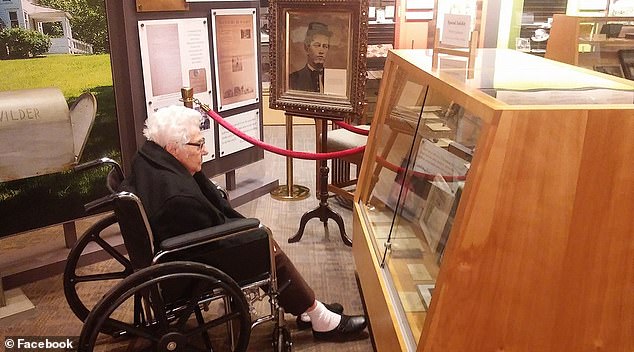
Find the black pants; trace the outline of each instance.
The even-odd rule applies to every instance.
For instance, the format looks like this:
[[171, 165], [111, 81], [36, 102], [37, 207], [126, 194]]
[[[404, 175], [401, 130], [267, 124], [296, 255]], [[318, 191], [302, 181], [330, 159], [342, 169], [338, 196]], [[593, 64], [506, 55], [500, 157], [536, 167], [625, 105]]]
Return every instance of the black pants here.
[[279, 248], [278, 244], [274, 241], [274, 257], [276, 268], [278, 287], [282, 287], [288, 282], [288, 286], [283, 290], [279, 296], [279, 302], [286, 312], [290, 313], [297, 316], [306, 311], [314, 303], [315, 297], [314, 291], [306, 282], [302, 276], [297, 270], [294, 265], [284, 252]]

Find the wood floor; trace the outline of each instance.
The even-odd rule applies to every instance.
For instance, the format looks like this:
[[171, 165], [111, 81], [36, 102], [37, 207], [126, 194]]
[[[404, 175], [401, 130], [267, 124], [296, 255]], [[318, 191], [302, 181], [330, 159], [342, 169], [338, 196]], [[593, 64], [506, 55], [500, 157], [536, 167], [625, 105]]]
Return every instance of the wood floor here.
[[[315, 291], [318, 299], [327, 302], [341, 302], [347, 314], [363, 314], [364, 310], [356, 279], [351, 249], [342, 243], [337, 225], [330, 220], [326, 228], [317, 218], [309, 221], [301, 242], [290, 244], [286, 240], [295, 234], [302, 214], [318, 205], [318, 201], [315, 197], [315, 161], [294, 160], [294, 182], [311, 188], [311, 198], [299, 201], [277, 201], [266, 195], [236, 208], [245, 216], [258, 218], [273, 231], [275, 239], [292, 260]], [[37, 308], [31, 314], [17, 318], [0, 321], [0, 337], [14, 336], [79, 335], [82, 324], [71, 311], [64, 298], [61, 274], [40, 281], [22, 285], [21, 289]], [[315, 342], [310, 331], [299, 331], [295, 329], [294, 317], [287, 314], [287, 321], [292, 330], [294, 351], [373, 351], [370, 338], [344, 343]], [[0, 252], [20, 251], [29, 256], [28, 248], [35, 242], [64, 242], [61, 225], [33, 233], [27, 233], [0, 240]], [[285, 158], [266, 152], [264, 160], [236, 171], [236, 177], [238, 184], [251, 178], [265, 176], [279, 178], [281, 185], [286, 183]], [[314, 126], [302, 125], [294, 128], [294, 150], [314, 151]], [[270, 351], [271, 324], [257, 327], [251, 338], [250, 351]], [[285, 139], [283, 126], [265, 126], [265, 142], [283, 147]], [[348, 235], [352, 238], [352, 227], [351, 212], [331, 200], [331, 207], [342, 215]], [[87, 289], [85, 295], [95, 302], [103, 295], [97, 290]], [[110, 260], [94, 265], [106, 268], [114, 264]], [[86, 228], [80, 223], [79, 229]]]

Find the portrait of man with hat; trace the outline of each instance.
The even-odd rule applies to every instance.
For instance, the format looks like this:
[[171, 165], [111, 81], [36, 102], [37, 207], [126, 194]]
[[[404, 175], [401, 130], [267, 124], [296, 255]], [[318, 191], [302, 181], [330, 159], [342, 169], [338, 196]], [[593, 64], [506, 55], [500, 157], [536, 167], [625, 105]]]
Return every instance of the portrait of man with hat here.
[[296, 90], [324, 93], [324, 66], [329, 49], [332, 33], [326, 24], [319, 22], [310, 22], [308, 25], [304, 42], [304, 50], [306, 54], [306, 65], [302, 68], [289, 74], [289, 89]]

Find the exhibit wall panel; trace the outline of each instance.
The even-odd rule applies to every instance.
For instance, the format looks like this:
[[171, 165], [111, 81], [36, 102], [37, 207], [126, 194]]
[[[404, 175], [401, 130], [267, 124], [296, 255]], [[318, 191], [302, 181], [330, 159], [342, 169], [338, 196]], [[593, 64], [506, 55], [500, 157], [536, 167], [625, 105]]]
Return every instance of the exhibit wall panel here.
[[[144, 69], [142, 59], [139, 29], [141, 24], [167, 20], [169, 23], [184, 24], [191, 19], [204, 19], [208, 28], [206, 33], [209, 47], [204, 54], [208, 64], [193, 69], [181, 67], [183, 82], [188, 81], [193, 87], [195, 97], [201, 96], [212, 97], [209, 102], [212, 108], [219, 106], [218, 98], [214, 92], [217, 88], [212, 83], [218, 81], [217, 70], [212, 69], [218, 64], [214, 54], [216, 45], [212, 31], [212, 10], [216, 9], [242, 11], [248, 11], [254, 19], [259, 16], [260, 1], [202, 2], [189, 3], [186, 10], [180, 11], [174, 10], [138, 12], [134, 2], [124, 1], [106, 0], [106, 8], [110, 38], [120, 38], [116, 41], [111, 41], [111, 52], [113, 77], [122, 151], [123, 166], [125, 171], [130, 169], [133, 156], [145, 141], [142, 133], [144, 122], [155, 102], [146, 97], [146, 87], [148, 78], [143, 75]], [[215, 158], [204, 163], [203, 170], [210, 176], [226, 173], [264, 158], [263, 150], [253, 146], [222, 157], [219, 151], [219, 129], [215, 121], [209, 121], [214, 127], [209, 129], [209, 133], [214, 133], [214, 143], [208, 147]], [[255, 70], [255, 74], [247, 85], [254, 88], [248, 91], [250, 99], [245, 103], [224, 107], [220, 114], [225, 117], [253, 110], [258, 110], [259, 139], [263, 138], [261, 92], [259, 88], [261, 79], [259, 70]], [[251, 66], [259, 67], [260, 53], [260, 34], [251, 21], [239, 34], [255, 42], [254, 49], [258, 52], [252, 55], [258, 63]], [[180, 47], [181, 58], [190, 63], [200, 59], [199, 52], [193, 57], [192, 50]], [[161, 100], [161, 104], [182, 104], [176, 96], [171, 92], [160, 96], [168, 96], [171, 100]], [[172, 67], [168, 64], [166, 70], [180, 70], [176, 67]], [[229, 28], [240, 32], [240, 28]], [[208, 101], [199, 97], [204, 104]]]

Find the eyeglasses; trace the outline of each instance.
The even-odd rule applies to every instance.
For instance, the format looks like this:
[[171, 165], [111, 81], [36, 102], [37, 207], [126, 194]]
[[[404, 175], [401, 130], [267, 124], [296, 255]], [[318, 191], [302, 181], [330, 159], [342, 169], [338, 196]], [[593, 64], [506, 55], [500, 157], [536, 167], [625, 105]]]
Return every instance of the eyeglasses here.
[[202, 150], [205, 144], [205, 138], [201, 138], [201, 139], [195, 142], [189, 142], [184, 144], [187, 145], [194, 146], [198, 148], [198, 150]]

